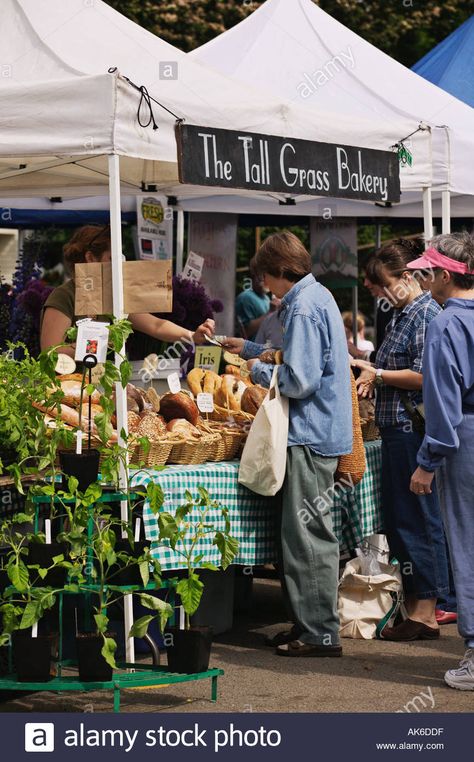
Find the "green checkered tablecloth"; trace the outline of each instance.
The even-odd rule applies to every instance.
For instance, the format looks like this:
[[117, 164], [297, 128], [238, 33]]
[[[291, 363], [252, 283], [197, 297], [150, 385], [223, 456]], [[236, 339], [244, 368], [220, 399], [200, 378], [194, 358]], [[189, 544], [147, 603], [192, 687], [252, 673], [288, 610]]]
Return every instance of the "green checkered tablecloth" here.
[[[275, 514], [274, 498], [261, 497], [237, 483], [239, 461], [218, 463], [210, 463], [194, 466], [169, 466], [162, 471], [141, 471], [132, 477], [131, 487], [145, 486], [152, 481], [158, 482], [162, 487], [165, 497], [164, 510], [173, 512], [184, 500], [185, 489], [196, 495], [198, 485], [205, 487], [212, 498], [228, 508], [232, 534], [238, 539], [240, 546], [239, 554], [235, 561], [238, 565], [252, 566], [276, 561], [274, 518]], [[343, 549], [354, 547], [365, 537], [381, 530], [380, 497], [381, 443], [377, 441], [366, 443], [367, 471], [361, 483], [353, 489], [339, 490], [336, 495], [333, 510], [334, 529]], [[145, 502], [143, 515], [147, 539], [152, 542], [152, 553], [160, 562], [164, 571], [183, 567], [181, 558], [168, 547], [157, 546], [158, 520]], [[196, 548], [197, 553], [204, 553], [204, 561], [219, 562], [218, 550], [205, 538]], [[209, 521], [215, 523], [217, 529], [223, 528], [223, 519], [217, 511], [209, 513]]]

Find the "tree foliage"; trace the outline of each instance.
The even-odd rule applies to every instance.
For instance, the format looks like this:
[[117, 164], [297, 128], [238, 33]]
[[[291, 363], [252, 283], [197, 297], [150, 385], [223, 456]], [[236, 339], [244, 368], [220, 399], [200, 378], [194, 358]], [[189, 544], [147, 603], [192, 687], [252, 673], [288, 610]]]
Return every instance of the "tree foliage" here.
[[[407, 66], [411, 66], [428, 51], [447, 36], [474, 13], [474, 0], [319, 0], [320, 7], [342, 23], [385, 52]], [[241, 21], [261, 5], [260, 1], [242, 0], [107, 0], [108, 4], [145, 28], [186, 52], [203, 44]]]

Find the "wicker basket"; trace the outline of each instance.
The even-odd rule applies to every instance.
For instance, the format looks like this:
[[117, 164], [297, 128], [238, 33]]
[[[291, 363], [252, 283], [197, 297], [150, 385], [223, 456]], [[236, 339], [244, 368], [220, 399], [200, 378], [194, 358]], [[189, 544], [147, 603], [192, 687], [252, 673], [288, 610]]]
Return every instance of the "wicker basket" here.
[[233, 428], [224, 426], [220, 423], [213, 421], [206, 421], [199, 425], [205, 431], [219, 435], [219, 440], [214, 458], [208, 458], [216, 462], [231, 460], [235, 458], [241, 447], [242, 443], [246, 437], [246, 432], [241, 429]]
[[378, 428], [375, 422], [376, 421], [372, 419], [367, 421], [361, 422], [362, 434], [364, 442], [373, 441], [380, 439], [380, 433]]
[[366, 468], [366, 459], [359, 412], [358, 397], [357, 389], [353, 373], [351, 372], [352, 419], [353, 423], [353, 448], [351, 453], [340, 457], [337, 472], [337, 479], [347, 475], [350, 477], [354, 486], [358, 484], [362, 479]]
[[163, 439], [157, 440], [149, 440], [150, 445], [148, 453], [145, 454], [143, 447], [139, 446], [135, 449], [133, 460], [137, 463], [143, 463], [145, 468], [152, 468], [165, 465], [171, 453], [173, 447], [179, 440], [169, 437], [164, 437]]
[[234, 421], [239, 424], [251, 424], [253, 421], [255, 416], [249, 413], [242, 411], [233, 411], [215, 404], [214, 412], [210, 414], [211, 416], [211, 420], [223, 422], [230, 422]]
[[173, 445], [170, 455], [168, 459], [168, 463], [185, 465], [200, 464], [213, 459], [216, 451], [220, 436], [213, 433], [204, 433], [199, 437], [183, 439]]

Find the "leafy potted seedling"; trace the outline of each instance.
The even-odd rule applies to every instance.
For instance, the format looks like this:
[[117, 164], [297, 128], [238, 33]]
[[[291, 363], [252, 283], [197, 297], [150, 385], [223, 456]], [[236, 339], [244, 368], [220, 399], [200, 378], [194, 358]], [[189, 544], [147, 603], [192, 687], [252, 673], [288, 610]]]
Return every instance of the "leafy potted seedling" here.
[[[38, 625], [45, 613], [55, 605], [57, 590], [43, 583], [50, 569], [28, 564], [28, 543], [31, 539], [31, 515], [20, 513], [13, 518], [3, 522], [1, 529], [2, 544], [8, 547], [6, 569], [9, 583], [3, 591], [0, 606], [3, 625], [0, 640], [0, 647], [8, 644], [11, 640], [13, 647], [13, 660], [16, 665], [17, 679], [21, 682], [37, 681], [41, 682], [49, 680], [52, 675], [51, 662], [57, 637], [56, 633], [42, 634], [38, 633]], [[54, 559], [52, 567], [67, 562], [61, 556]]]
[[[76, 506], [70, 515], [70, 529], [62, 535], [70, 545], [71, 558], [80, 559], [81, 571], [69, 588], [71, 592], [85, 593], [90, 606], [87, 611], [89, 622], [83, 633], [77, 633], [76, 642], [80, 680], [86, 682], [94, 681], [103, 682], [111, 680], [113, 671], [117, 666], [115, 658], [116, 644], [114, 633], [109, 632], [108, 609], [126, 593], [137, 594], [142, 604], [154, 612], [146, 622], [136, 622], [130, 636], [138, 636], [152, 619], [167, 620], [173, 612], [169, 604], [141, 591], [148, 586], [152, 591], [161, 588], [160, 564], [152, 557], [148, 547], [139, 555], [127, 554], [123, 549], [117, 550], [117, 536], [125, 532], [132, 548], [134, 541], [129, 523], [115, 517], [110, 506], [98, 501], [102, 494], [102, 487], [93, 483], [83, 496], [77, 494]], [[120, 574], [134, 567], [138, 569], [140, 577], [137, 585], [124, 587]]]
[[[189, 491], [185, 492], [185, 503], [177, 508], [174, 515], [162, 510], [158, 499], [150, 500], [151, 510], [158, 514], [159, 534], [159, 542], [169, 547], [183, 558], [186, 568], [184, 577], [179, 580], [176, 590], [185, 613], [184, 630], [177, 627], [170, 628], [171, 641], [167, 648], [169, 670], [174, 672], [195, 673], [208, 670], [212, 641], [212, 628], [191, 626], [191, 617], [198, 609], [205, 585], [200, 578], [199, 569], [208, 569], [213, 571], [226, 570], [238, 553], [239, 543], [230, 533], [231, 529], [227, 508], [210, 499], [208, 491], [202, 487], [198, 487], [198, 496], [194, 497]], [[212, 543], [220, 553], [220, 567], [212, 563], [203, 561], [204, 554], [196, 550], [201, 540]], [[217, 529], [210, 516], [210, 512], [218, 513], [223, 521], [223, 529]]]
[[[75, 451], [60, 451], [61, 468], [66, 475], [73, 475], [78, 479], [80, 491], [85, 491], [90, 484], [98, 480], [100, 453], [98, 447], [92, 447], [92, 434], [94, 430], [94, 439], [99, 440], [104, 448], [110, 443], [113, 433], [111, 421], [114, 410], [113, 393], [115, 384], [119, 383], [125, 388], [131, 376], [131, 366], [124, 356], [119, 367], [109, 360], [105, 361], [99, 374], [93, 378], [92, 372], [97, 365], [97, 357], [93, 354], [86, 354], [83, 359], [83, 366], [78, 413], [78, 426]], [[126, 340], [132, 329], [128, 320], [117, 320], [108, 325], [108, 346], [119, 357]], [[76, 341], [78, 328], [71, 328], [67, 334], [68, 340]], [[86, 406], [87, 428], [83, 426], [84, 410]], [[83, 444], [83, 428], [86, 428], [85, 448]], [[100, 408], [100, 412], [95, 411], [97, 404]]]

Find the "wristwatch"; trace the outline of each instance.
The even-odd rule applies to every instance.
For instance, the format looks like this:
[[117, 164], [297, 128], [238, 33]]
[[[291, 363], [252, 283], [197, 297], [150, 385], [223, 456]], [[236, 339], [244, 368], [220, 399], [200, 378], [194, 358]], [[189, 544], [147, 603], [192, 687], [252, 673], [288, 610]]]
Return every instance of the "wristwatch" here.
[[382, 377], [383, 369], [378, 368], [376, 371], [374, 382], [376, 386], [380, 386], [384, 385], [383, 375]]

